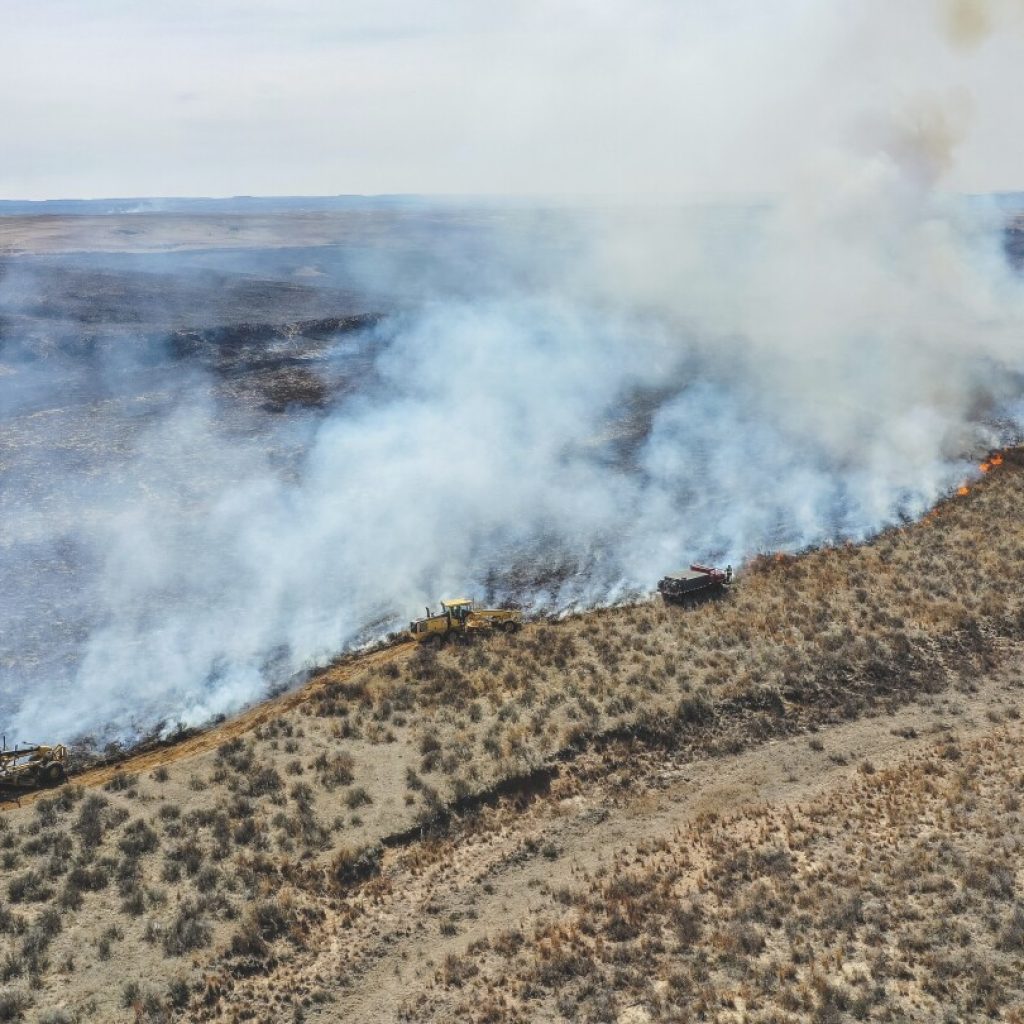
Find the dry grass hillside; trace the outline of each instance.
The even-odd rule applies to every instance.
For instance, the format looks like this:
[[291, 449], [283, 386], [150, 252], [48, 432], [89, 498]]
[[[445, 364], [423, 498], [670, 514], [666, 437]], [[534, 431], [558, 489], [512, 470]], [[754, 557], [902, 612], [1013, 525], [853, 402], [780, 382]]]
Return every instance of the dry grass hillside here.
[[806, 805], [759, 805], [724, 815], [708, 810], [675, 832], [612, 851], [605, 864], [580, 872], [571, 885], [553, 892], [555, 907], [527, 927], [500, 928], [442, 961], [425, 998], [409, 1000], [401, 1017], [408, 1020], [716, 1020], [775, 1022], [866, 1020], [909, 1021], [1024, 1020], [1024, 908], [1019, 881], [1024, 773], [1020, 722], [963, 745], [947, 739], [882, 771], [865, 759], [852, 776]]
[[678, 609], [652, 601], [529, 626], [518, 635], [436, 650], [398, 647], [329, 667], [304, 689], [175, 748], [152, 752], [0, 813], [0, 1021], [550, 1019], [622, 1020], [983, 1019], [1019, 1002], [1021, 891], [1016, 864], [1020, 662], [1024, 641], [1024, 453], [1008, 451], [979, 483], [926, 518], [865, 544], [755, 561], [726, 600]]

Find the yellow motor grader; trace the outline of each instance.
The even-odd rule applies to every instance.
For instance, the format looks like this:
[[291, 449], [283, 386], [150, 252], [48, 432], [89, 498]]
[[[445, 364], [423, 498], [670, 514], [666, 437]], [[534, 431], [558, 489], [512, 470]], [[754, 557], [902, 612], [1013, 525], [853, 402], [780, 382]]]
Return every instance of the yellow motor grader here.
[[58, 785], [66, 780], [67, 774], [66, 766], [68, 751], [64, 745], [47, 746], [43, 745], [17, 745], [13, 748], [8, 748], [4, 745], [0, 750], [0, 792], [7, 790], [22, 791], [41, 787]]
[[441, 602], [441, 611], [435, 614], [427, 607], [427, 616], [410, 622], [409, 636], [418, 642], [429, 641], [442, 641], [450, 639], [465, 639], [494, 630], [514, 632], [521, 626], [522, 620], [521, 612], [515, 609], [477, 609], [471, 599], [461, 598], [454, 600]]

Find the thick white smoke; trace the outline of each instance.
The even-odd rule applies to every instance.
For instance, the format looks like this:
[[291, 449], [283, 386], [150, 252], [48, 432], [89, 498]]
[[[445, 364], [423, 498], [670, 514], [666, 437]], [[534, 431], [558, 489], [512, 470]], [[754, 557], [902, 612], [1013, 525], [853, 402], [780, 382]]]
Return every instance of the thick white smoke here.
[[829, 210], [828, 231], [815, 236], [789, 207], [739, 219], [751, 256], [716, 268], [716, 283], [699, 267], [679, 276], [679, 291], [660, 302], [658, 315], [594, 299], [579, 282], [566, 288], [572, 298], [528, 297], [442, 303], [382, 325], [377, 385], [320, 424], [296, 474], [281, 475], [260, 447], [242, 444], [217, 425], [215, 411], [187, 405], [146, 432], [127, 476], [148, 481], [124, 507], [102, 507], [83, 529], [100, 570], [90, 600], [102, 611], [72, 685], [58, 707], [45, 683], [18, 708], [8, 731], [130, 730], [130, 723], [166, 718], [196, 723], [259, 696], [267, 686], [365, 636], [381, 633], [440, 597], [486, 590], [557, 608], [649, 590], [662, 572], [695, 557], [737, 562], [756, 552], [864, 536], [900, 518], [919, 514], [970, 472], [965, 457], [999, 439], [991, 426], [1001, 405], [1020, 397], [1022, 292], [995, 252], [934, 210], [886, 209], [881, 233], [866, 226], [859, 194], [855, 208]]
[[[272, 450], [225, 428], [215, 407], [183, 400], [173, 414], [146, 428], [127, 467], [79, 495], [84, 519], [73, 531], [97, 568], [84, 600], [95, 622], [58, 702], [46, 679], [1, 716], [9, 735], [128, 732], [161, 719], [195, 723], [259, 697], [268, 685], [394, 626], [439, 598], [465, 592], [555, 608], [608, 601], [651, 588], [663, 572], [695, 558], [739, 562], [758, 551], [858, 538], [923, 511], [968, 475], [976, 454], [1019, 430], [1024, 372], [1024, 290], [1001, 252], [1001, 213], [984, 202], [945, 199], [939, 190], [970, 111], [945, 84], [933, 95], [870, 110], [846, 139], [808, 147], [799, 184], [778, 200], [744, 208], [618, 209], [574, 217], [572, 235], [581, 252], [540, 287], [500, 289], [489, 276], [485, 295], [425, 302], [376, 328], [374, 382], [322, 419], [294, 425], [301, 457], [282, 469]], [[992, 21], [985, 5], [956, 4], [925, 43], [937, 51], [944, 30], [965, 46], [978, 46]], [[892, 68], [892, 53], [871, 66]]]

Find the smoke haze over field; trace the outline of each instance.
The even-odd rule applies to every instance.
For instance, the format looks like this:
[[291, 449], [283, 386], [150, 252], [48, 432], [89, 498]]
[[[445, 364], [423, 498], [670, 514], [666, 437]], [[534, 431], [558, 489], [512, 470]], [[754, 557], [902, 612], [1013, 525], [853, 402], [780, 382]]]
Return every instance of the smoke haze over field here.
[[[652, 227], [619, 217], [580, 218], [572, 257], [550, 251], [545, 285], [497, 284], [493, 267], [483, 296], [447, 293], [433, 267], [427, 276], [434, 295], [370, 328], [333, 338], [320, 365], [328, 381], [352, 360], [364, 369], [326, 410], [271, 415], [229, 411], [203, 371], [174, 364], [171, 392], [154, 405], [141, 396], [165, 345], [116, 338], [82, 370], [75, 357], [23, 358], [6, 349], [9, 422], [50, 454], [15, 461], [2, 499], [10, 570], [29, 557], [48, 564], [65, 556], [87, 567], [55, 617], [39, 589], [62, 575], [25, 571], [23, 587], [7, 592], [8, 734], [131, 731], [159, 719], [198, 721], [241, 704], [347, 644], [391, 629], [428, 602], [463, 591], [555, 608], [606, 601], [649, 588], [664, 571], [695, 557], [737, 562], [758, 551], [858, 537], [918, 513], [972, 472], [968, 457], [1005, 438], [1011, 405], [1021, 397], [1021, 287], [1006, 265], [985, 211], [932, 208], [868, 227], [864, 209], [830, 210], [846, 227], [810, 235], [802, 204], [765, 211], [713, 211], [662, 217], [693, 246], [667, 246], [660, 271], [634, 281], [636, 245], [657, 246]], [[75, 436], [107, 453], [95, 458], [67, 437], [50, 437], [44, 411], [81, 387], [87, 400]], [[34, 631], [47, 653], [42, 666], [23, 662], [20, 650]], [[141, 392], [109, 414], [112, 394]], [[616, 280], [621, 290], [595, 292], [593, 282]]]
[[[1002, 251], [1006, 212], [996, 201], [951, 199], [946, 190], [990, 160], [995, 174], [1022, 181], [1014, 131], [991, 134], [992, 114], [1005, 115], [1020, 83], [1018, 4], [922, 1], [902, 5], [785, 3], [771, 16], [754, 6], [683, 4], [685, 23], [660, 3], [573, 9], [593, 32], [555, 17], [540, 34], [541, 8], [526, 5], [508, 30], [510, 62], [480, 87], [491, 147], [471, 158], [469, 183], [623, 192], [641, 203], [561, 210], [418, 205], [391, 220], [374, 207], [339, 222], [338, 244], [249, 253], [236, 265], [218, 248], [132, 257], [17, 257], [0, 270], [0, 397], [4, 597], [0, 599], [0, 723], [11, 737], [130, 734], [159, 720], [195, 722], [235, 709], [296, 672], [401, 623], [426, 603], [460, 592], [560, 610], [649, 591], [663, 572], [695, 558], [737, 562], [759, 551], [860, 538], [921, 512], [971, 474], [977, 455], [1024, 430], [1024, 287]], [[681, 206], [655, 202], [650, 192], [706, 191], [720, 170], [719, 186], [783, 192], [768, 203]], [[532, 138], [531, 152], [494, 178], [498, 126], [512, 142]], [[288, 367], [286, 401], [276, 377], [252, 400], [252, 374], [269, 360]], [[385, 313], [383, 320], [309, 327], [314, 315]], [[620, 73], [594, 93], [592, 72], [615, 54]], [[269, 0], [258, 9], [273, 24], [283, 11]], [[620, 128], [613, 146], [598, 124]]]

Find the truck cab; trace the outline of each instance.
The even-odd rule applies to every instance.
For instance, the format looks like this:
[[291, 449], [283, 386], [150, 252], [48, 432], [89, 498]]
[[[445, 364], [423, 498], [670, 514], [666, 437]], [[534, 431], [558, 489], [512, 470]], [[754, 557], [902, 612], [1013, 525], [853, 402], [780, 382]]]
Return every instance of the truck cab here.
[[473, 604], [472, 600], [463, 598], [441, 603], [442, 612], [450, 616], [453, 624], [457, 623], [461, 626], [464, 626], [468, 618], [473, 613]]

